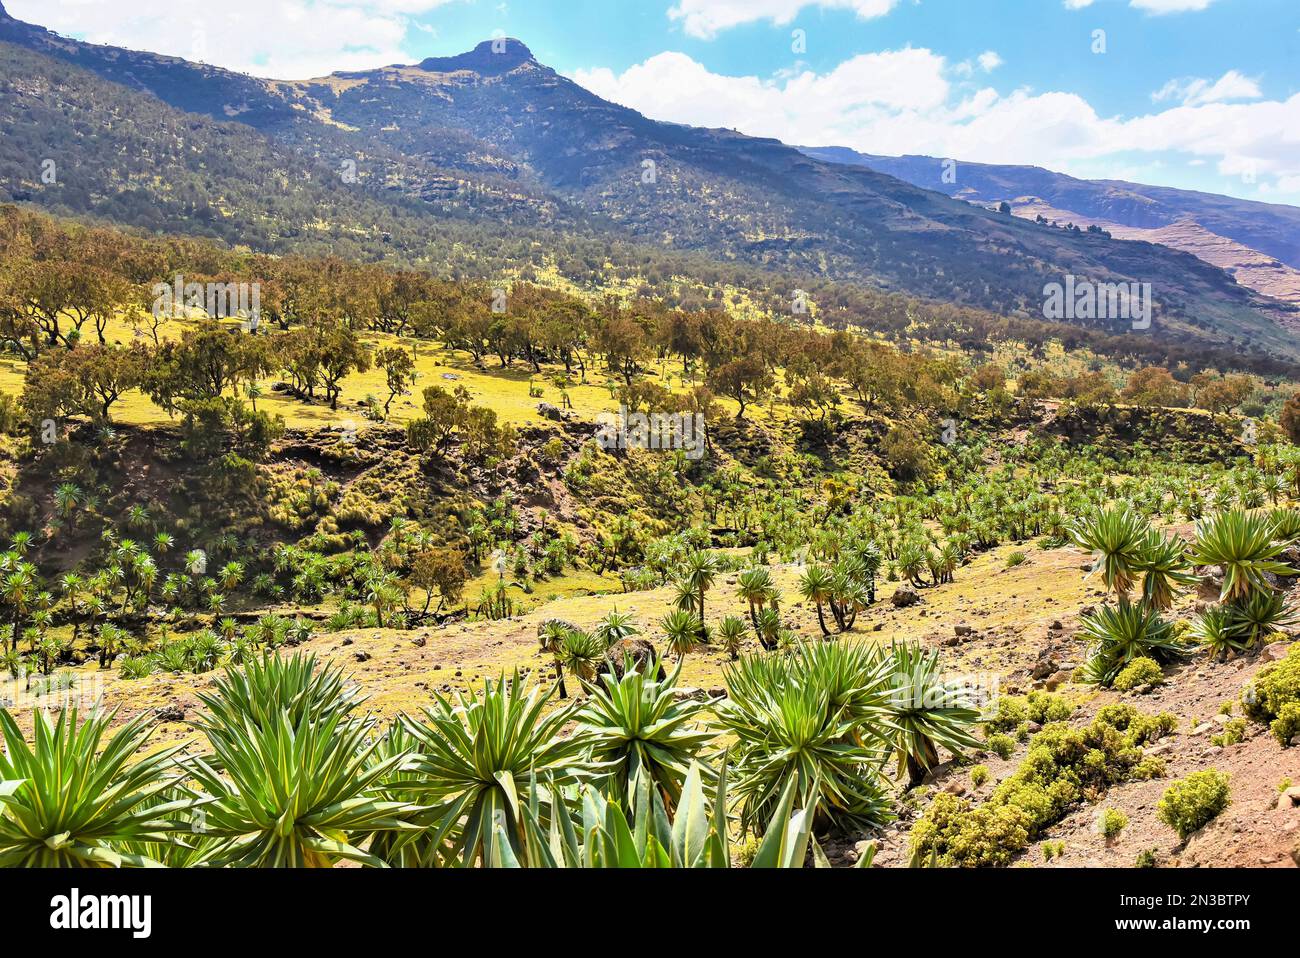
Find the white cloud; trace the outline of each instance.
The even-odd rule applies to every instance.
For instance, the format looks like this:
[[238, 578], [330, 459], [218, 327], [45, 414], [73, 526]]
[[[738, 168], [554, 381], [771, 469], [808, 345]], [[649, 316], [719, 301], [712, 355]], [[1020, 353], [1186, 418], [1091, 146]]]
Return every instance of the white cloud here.
[[1246, 90], [1237, 82], [1206, 84], [1194, 99], [1143, 116], [1103, 117], [1084, 98], [1070, 92], [1018, 90], [1003, 94], [988, 86], [971, 92], [948, 81], [962, 70], [928, 49], [908, 48], [856, 56], [824, 75], [806, 71], [774, 79], [716, 74], [683, 53], [663, 53], [618, 74], [606, 69], [579, 71], [573, 78], [600, 95], [660, 119], [711, 127], [723, 127], [803, 145], [841, 145], [876, 154], [917, 153], [991, 163], [1032, 164], [1086, 177], [1141, 159], [1147, 166], [1160, 159], [1177, 168], [1194, 159], [1209, 162], [1221, 175], [1240, 178], [1239, 196], [1270, 184], [1281, 193], [1300, 173], [1300, 92], [1285, 101], [1213, 102], [1210, 91]]
[[208, 0], [114, 0], [113, 4], [90, 0], [62, 0], [54, 5], [45, 0], [5, 0], [6, 9], [17, 19], [36, 22], [57, 32], [94, 42], [173, 55], [262, 76], [283, 79], [311, 78], [340, 70], [359, 70], [414, 59], [403, 47], [412, 16], [427, 12], [454, 0], [224, 0], [219, 5]]
[[1235, 70], [1230, 70], [1215, 82], [1201, 78], [1187, 78], [1171, 80], [1160, 90], [1151, 95], [1155, 102], [1174, 100], [1189, 106], [1193, 106], [1237, 100], [1258, 99], [1263, 96], [1257, 81], [1247, 77]]
[[685, 34], [700, 39], [712, 39], [720, 32], [745, 24], [762, 20], [767, 20], [778, 26], [790, 25], [805, 7], [814, 6], [824, 9], [845, 9], [853, 11], [859, 18], [868, 19], [887, 15], [900, 0], [679, 0], [667, 13], [672, 20], [681, 21]]
[[993, 51], [986, 51], [976, 59], [982, 69], [986, 72], [991, 72], [1003, 64], [1003, 60], [1000, 55]]
[[1064, 0], [1064, 5], [1066, 9], [1074, 10], [1081, 9], [1091, 6], [1094, 2], [1094, 0]]
[[1130, 6], [1136, 9], [1143, 10], [1154, 15], [1161, 15], [1173, 13], [1200, 11], [1207, 9], [1214, 0], [1130, 0]]

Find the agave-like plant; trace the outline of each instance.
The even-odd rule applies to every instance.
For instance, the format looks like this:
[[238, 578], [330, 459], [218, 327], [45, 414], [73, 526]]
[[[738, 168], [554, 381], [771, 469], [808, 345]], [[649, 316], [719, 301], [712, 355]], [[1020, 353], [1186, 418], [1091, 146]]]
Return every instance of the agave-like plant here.
[[1212, 658], [1221, 662], [1226, 660], [1230, 654], [1236, 655], [1245, 652], [1251, 640], [1234, 616], [1232, 606], [1210, 606], [1192, 624], [1187, 634], [1189, 639], [1205, 649]]
[[1282, 593], [1270, 591], [1257, 591], [1228, 607], [1231, 620], [1244, 638], [1248, 647], [1255, 645], [1263, 636], [1295, 626], [1300, 620], [1300, 615]]
[[832, 573], [827, 567], [820, 565], [811, 565], [806, 568], [799, 582], [799, 593], [804, 600], [814, 605], [816, 609], [819, 626], [824, 636], [830, 636], [831, 633], [825, 622], [824, 607], [833, 594], [834, 581]]
[[1142, 600], [1150, 607], [1162, 611], [1170, 608], [1179, 589], [1196, 583], [1197, 577], [1189, 571], [1186, 543], [1178, 536], [1167, 536], [1154, 529], [1149, 529], [1140, 549], [1138, 567], [1143, 575]]
[[1266, 516], [1241, 510], [1229, 510], [1198, 522], [1191, 561], [1198, 566], [1219, 565], [1225, 573], [1219, 601], [1232, 601], [1246, 597], [1252, 591], [1271, 591], [1272, 587], [1265, 575], [1285, 576], [1294, 574], [1294, 569], [1275, 559], [1285, 548], [1285, 543], [1274, 541], [1274, 524]]
[[[644, 776], [637, 776], [627, 805], [619, 805], [594, 787], [583, 787], [578, 797], [579, 814], [571, 815], [565, 803], [557, 803], [548, 823], [542, 823], [537, 798], [544, 790], [538, 786], [531, 789], [525, 829], [525, 858], [514, 857], [505, 828], [499, 821], [494, 827], [494, 842], [502, 851], [496, 862], [504, 867], [518, 867], [526, 862], [532, 867], [563, 868], [730, 868], [732, 861], [727, 815], [726, 758], [724, 754], [711, 805], [706, 799], [705, 780], [708, 776], [701, 764], [692, 765], [684, 782], [682, 798], [674, 812], [670, 812]], [[811, 846], [814, 864], [826, 868], [830, 865], [812, 833], [816, 788], [811, 796], [813, 803], [796, 810], [797, 782], [791, 779], [783, 792], [749, 867], [758, 868], [796, 868], [804, 866]], [[871, 854], [859, 860], [860, 867], [870, 867]]]
[[725, 617], [719, 625], [717, 634], [721, 645], [733, 662], [737, 659], [748, 627], [742, 618], [730, 615]]
[[494, 822], [501, 821], [510, 855], [527, 858], [520, 791], [534, 775], [552, 782], [555, 792], [600, 774], [605, 769], [589, 758], [590, 736], [580, 732], [563, 738], [559, 733], [574, 715], [574, 705], [545, 713], [553, 690], [542, 693], [536, 686], [526, 687], [519, 671], [485, 683], [481, 693], [457, 694], [455, 702], [436, 694], [434, 706], [426, 708], [424, 722], [408, 721], [407, 729], [419, 754], [411, 767], [420, 778], [408, 791], [424, 805], [441, 805], [441, 815], [454, 824], [448, 831], [447, 861], [468, 867], [477, 863], [489, 866], [504, 863], [506, 850], [494, 840]]
[[607, 647], [640, 634], [640, 630], [632, 613], [612, 609], [595, 627], [592, 632], [603, 641]]
[[1143, 548], [1147, 540], [1148, 522], [1126, 502], [1116, 506], [1097, 510], [1078, 520], [1070, 527], [1072, 538], [1081, 547], [1092, 551], [1098, 555], [1092, 571], [1101, 573], [1104, 586], [1121, 598], [1127, 596], [1132, 590], [1140, 570]]
[[1300, 509], [1294, 508], [1275, 508], [1269, 514], [1273, 537], [1277, 540], [1286, 543], [1293, 543], [1300, 542]]
[[5, 747], [0, 756], [0, 867], [34, 868], [160, 866], [160, 861], [132, 849], [135, 843], [176, 841], [176, 834], [190, 827], [184, 815], [198, 803], [190, 795], [171, 801], [158, 800], [182, 778], [174, 760], [180, 745], [142, 754], [154, 726], [142, 718], [131, 721], [104, 740], [114, 715], [93, 713], [79, 723], [76, 709], [65, 710], [52, 725], [44, 710], [34, 710], [34, 743], [29, 746], [9, 711], [0, 708], [0, 725]]
[[[744, 657], [725, 671], [730, 696], [716, 708], [724, 729], [737, 739], [735, 765], [741, 826], [746, 831], [762, 830], [771, 818], [781, 795], [794, 779], [805, 807], [833, 824], [873, 827], [888, 819], [888, 807], [879, 770], [887, 755], [886, 734], [848, 706], [836, 703], [820, 672], [809, 669], [803, 656], [782, 657]], [[816, 785], [820, 804], [810, 802]]]
[[190, 775], [213, 801], [205, 807], [204, 835], [214, 842], [204, 861], [215, 866], [258, 867], [330, 867], [343, 859], [381, 867], [387, 863], [359, 847], [357, 841], [378, 831], [416, 829], [409, 818], [416, 809], [407, 802], [387, 800], [378, 790], [379, 783], [413, 758], [402, 752], [374, 762], [372, 758], [380, 744], [374, 720], [351, 715], [358, 702], [336, 685], [338, 671], [326, 668], [327, 682], [302, 675], [315, 665], [308, 657], [294, 656], [285, 668], [265, 666], [229, 672], [214, 694], [200, 695], [209, 713], [194, 723], [207, 739], [212, 754], [187, 762]]
[[595, 635], [575, 628], [565, 630], [555, 655], [558, 668], [566, 669], [583, 683], [591, 681], [604, 658], [608, 648], [604, 640]]
[[699, 621], [693, 613], [684, 609], [675, 609], [667, 614], [661, 621], [660, 626], [664, 633], [669, 651], [678, 657], [679, 664], [688, 653], [702, 644], [703, 638]]
[[938, 650], [927, 651], [915, 643], [894, 643], [890, 655], [890, 694], [887, 701], [892, 740], [900, 775], [906, 770], [910, 787], [921, 783], [926, 773], [939, 763], [939, 745], [960, 758], [963, 748], [977, 748], [980, 744], [972, 730], [979, 724], [980, 712], [969, 690], [943, 678], [940, 671]]
[[1165, 662], [1171, 661], [1184, 653], [1186, 646], [1175, 636], [1173, 626], [1156, 611], [1141, 603], [1135, 604], [1123, 599], [1116, 605], [1103, 606], [1082, 618], [1081, 636], [1092, 641], [1092, 646], [1085, 674], [1094, 684], [1109, 686], [1121, 670], [1134, 659], [1146, 657]]
[[687, 773], [703, 748], [713, 740], [714, 734], [704, 721], [709, 704], [690, 699], [679, 701], [676, 694], [681, 665], [661, 682], [653, 677], [661, 673], [657, 662], [648, 663], [644, 674], [628, 662], [622, 678], [606, 673], [598, 685], [588, 685], [590, 697], [575, 718], [591, 744], [591, 756], [609, 769], [602, 784], [614, 800], [625, 801], [637, 776], [643, 776], [656, 789], [669, 812], [676, 808]]

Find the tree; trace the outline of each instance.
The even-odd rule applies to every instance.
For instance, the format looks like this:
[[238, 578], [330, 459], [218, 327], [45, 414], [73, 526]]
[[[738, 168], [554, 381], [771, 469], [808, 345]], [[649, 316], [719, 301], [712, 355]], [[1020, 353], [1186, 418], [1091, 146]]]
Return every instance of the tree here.
[[435, 612], [440, 612], [446, 605], [453, 605], [462, 601], [467, 575], [464, 555], [459, 549], [441, 547], [422, 551], [415, 556], [408, 579], [409, 585], [424, 591], [426, 595], [424, 605], [420, 612], [421, 616], [427, 615], [435, 590], [439, 597], [439, 603]]
[[442, 454], [452, 441], [467, 425], [470, 408], [468, 391], [462, 386], [458, 386], [451, 392], [440, 386], [429, 386], [423, 391], [424, 407], [424, 417], [407, 424], [408, 444], [425, 453], [431, 449]]
[[1286, 402], [1280, 414], [1279, 422], [1283, 431], [1293, 444], [1300, 445], [1300, 392], [1297, 392]]
[[71, 349], [46, 352], [29, 365], [22, 400], [34, 422], [62, 416], [85, 416], [96, 422], [109, 423], [111, 409], [126, 391], [139, 387], [145, 382], [152, 360], [151, 352], [139, 343], [127, 348], [94, 344]]
[[337, 408], [342, 379], [352, 372], [364, 373], [372, 367], [370, 355], [351, 327], [333, 323], [322, 323], [314, 328], [320, 353], [320, 372], [326, 391], [326, 399], [333, 411]]
[[1130, 377], [1127, 384], [1120, 394], [1122, 400], [1131, 404], [1145, 406], [1184, 407], [1189, 403], [1189, 389], [1187, 385], [1177, 382], [1166, 367], [1148, 366], [1134, 372]]
[[145, 378], [144, 387], [154, 402], [170, 413], [178, 411], [181, 400], [212, 400], [238, 391], [240, 385], [264, 376], [276, 368], [280, 361], [267, 337], [249, 335], [224, 326], [214, 320], [203, 320], [197, 329], [187, 331], [179, 342], [167, 342], [154, 354], [149, 375]]
[[747, 404], [759, 401], [774, 387], [774, 379], [763, 360], [753, 356], [744, 356], [725, 363], [711, 371], [708, 377], [708, 385], [713, 392], [730, 397], [739, 403], [738, 419], [743, 419]]
[[415, 363], [409, 352], [399, 347], [388, 347], [378, 351], [375, 356], [375, 365], [385, 371], [389, 394], [384, 406], [384, 419], [388, 417], [392, 401], [399, 395], [406, 394], [417, 378]]

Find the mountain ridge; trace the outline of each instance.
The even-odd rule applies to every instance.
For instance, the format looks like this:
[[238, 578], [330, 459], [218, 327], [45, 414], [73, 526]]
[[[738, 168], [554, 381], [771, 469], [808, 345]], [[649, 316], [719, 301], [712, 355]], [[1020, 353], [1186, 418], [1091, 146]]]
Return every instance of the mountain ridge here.
[[[1031, 217], [1051, 214], [1080, 226], [1097, 225], [1125, 238], [1148, 239], [1190, 252], [1215, 265], [1224, 266], [1244, 284], [1300, 307], [1300, 207], [1112, 179], [1086, 180], [1031, 165], [987, 164], [956, 160], [948, 178], [943, 176], [947, 160], [915, 154], [893, 157], [861, 153], [845, 147], [800, 147], [808, 155], [850, 165], [863, 166], [979, 204], [1010, 203], [1016, 213]], [[1190, 231], [1181, 243], [1175, 238], [1188, 220], [1205, 232], [1203, 238]], [[1236, 244], [1238, 256], [1224, 256], [1228, 244]], [[1243, 263], [1249, 253], [1256, 253], [1259, 261]]]
[[[150, 95], [178, 109], [256, 130], [320, 166], [351, 156], [365, 168], [363, 187], [375, 194], [425, 202], [440, 195], [429, 180], [490, 177], [502, 192], [517, 191], [530, 208], [570, 209], [590, 223], [604, 223], [633, 241], [796, 273], [806, 273], [1014, 315], [1041, 315], [1043, 285], [1068, 273], [1102, 282], [1160, 279], [1159, 318], [1163, 336], [1209, 336], [1217, 343], [1300, 355], [1275, 321], [1274, 302], [1261, 299], [1216, 267], [1165, 246], [1046, 228], [984, 209], [882, 172], [813, 158], [779, 141], [656, 121], [599, 97], [543, 64], [517, 39], [486, 41], [466, 53], [300, 81], [264, 80], [202, 64], [69, 40], [11, 19], [0, 22], [0, 39], [71, 64], [117, 84]], [[516, 214], [508, 206], [493, 214], [509, 230]]]

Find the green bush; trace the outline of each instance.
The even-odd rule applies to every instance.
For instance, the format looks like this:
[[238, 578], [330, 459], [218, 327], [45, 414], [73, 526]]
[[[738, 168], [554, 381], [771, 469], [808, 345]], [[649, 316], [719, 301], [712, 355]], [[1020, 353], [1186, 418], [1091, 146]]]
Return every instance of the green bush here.
[[990, 776], [990, 771], [987, 766], [981, 764], [973, 767], [970, 771], [970, 777], [972, 785], [976, 788], [978, 788], [987, 782]]
[[1146, 657], [1142, 657], [1134, 660], [1120, 671], [1113, 683], [1113, 689], [1122, 692], [1128, 692], [1139, 688], [1157, 686], [1164, 683], [1164, 674], [1159, 664], [1153, 659]]
[[1019, 731], [1028, 722], [1045, 725], [1051, 722], [1068, 720], [1076, 707], [1063, 696], [1043, 691], [1034, 691], [1025, 696], [1000, 696], [997, 700], [997, 706], [993, 715], [986, 724], [989, 729], [995, 732]]
[[939, 793], [912, 831], [913, 854], [926, 858], [935, 853], [936, 864], [945, 867], [975, 867], [1007, 865], [1014, 853], [1028, 845], [1030, 821], [1024, 812], [1012, 806], [992, 806], [987, 803], [977, 806], [948, 793]]
[[[1060, 721], [1049, 724], [1030, 741], [1029, 752], [1014, 774], [998, 785], [986, 802], [977, 806], [944, 793], [937, 796], [912, 830], [912, 856], [950, 866], [1004, 865], [1035, 836], [1062, 818], [1079, 801], [1096, 799], [1112, 785], [1163, 774], [1163, 761], [1143, 756], [1142, 747], [1172, 730], [1177, 721], [1170, 715], [1145, 716], [1128, 704], [1106, 705], [1088, 726], [1075, 729]], [[989, 738], [990, 750], [998, 739], [1010, 746], [1008, 736], [994, 735]]]
[[1237, 744], [1244, 740], [1247, 727], [1245, 719], [1238, 718], [1227, 721], [1223, 727], [1223, 732], [1212, 737], [1211, 743], [1220, 747], [1225, 747]]
[[1103, 812], [1101, 818], [1101, 832], [1106, 839], [1111, 840], [1117, 837], [1129, 823], [1129, 817], [1121, 810], [1110, 808]]
[[1180, 839], [1184, 840], [1218, 816], [1230, 803], [1229, 776], [1214, 769], [1190, 774], [1184, 779], [1170, 786], [1158, 804], [1157, 811], [1159, 820], [1177, 831]]
[[1243, 691], [1242, 696], [1243, 709], [1248, 716], [1260, 722], [1270, 722], [1279, 717], [1286, 704], [1300, 702], [1300, 642], [1292, 645], [1286, 657], [1261, 669]]
[[1009, 759], [1015, 748], [1015, 741], [1009, 736], [1002, 734], [995, 734], [987, 737], [986, 745], [989, 750], [1004, 760]]
[[995, 713], [986, 724], [988, 729], [995, 732], [1008, 732], [1016, 728], [1028, 719], [1027, 702], [1024, 697], [1004, 695], [997, 698]]
[[1027, 716], [1030, 721], [1043, 725], [1053, 722], [1067, 720], [1074, 714], [1075, 706], [1062, 695], [1039, 691], [1032, 691], [1027, 698]]
[[1154, 868], [1157, 867], [1157, 850], [1153, 848], [1142, 850], [1138, 855], [1135, 862], [1135, 867], [1142, 869]]
[[1295, 737], [1300, 734], [1300, 702], [1290, 702], [1283, 706], [1278, 716], [1271, 724], [1270, 731], [1283, 747], [1289, 747]]

